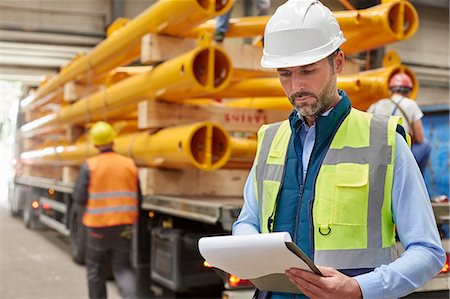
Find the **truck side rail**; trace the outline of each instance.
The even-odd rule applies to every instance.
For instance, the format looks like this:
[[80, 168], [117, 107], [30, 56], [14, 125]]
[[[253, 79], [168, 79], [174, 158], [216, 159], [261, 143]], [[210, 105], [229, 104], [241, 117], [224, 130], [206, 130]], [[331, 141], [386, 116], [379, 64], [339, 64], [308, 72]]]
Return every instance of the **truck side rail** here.
[[59, 192], [66, 193], [72, 193], [74, 188], [74, 183], [66, 183], [59, 180], [52, 179], [32, 176], [23, 176], [21, 177], [16, 177], [14, 180], [15, 183], [21, 185], [34, 187], [46, 189], [52, 189]]
[[230, 231], [232, 224], [238, 216], [243, 204], [243, 199], [239, 197], [178, 197], [159, 195], [148, 195], [143, 197], [142, 209], [152, 211], [201, 222], [209, 224], [215, 224], [220, 223], [225, 230]]

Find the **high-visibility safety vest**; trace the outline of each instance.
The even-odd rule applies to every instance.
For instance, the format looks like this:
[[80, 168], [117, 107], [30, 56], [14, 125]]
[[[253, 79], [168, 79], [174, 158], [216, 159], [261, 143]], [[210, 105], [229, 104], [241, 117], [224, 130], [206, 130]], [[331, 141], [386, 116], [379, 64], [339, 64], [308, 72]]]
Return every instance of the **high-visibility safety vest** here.
[[88, 198], [86, 208], [83, 217], [83, 224], [88, 227], [108, 227], [112, 226], [134, 224], [138, 216], [138, 190], [137, 169], [132, 159], [125, 157], [113, 152], [107, 152], [88, 159], [87, 163], [89, 170], [89, 175]]
[[[352, 108], [338, 129], [322, 162], [316, 179], [312, 207], [312, 218], [314, 241], [314, 262], [319, 265], [328, 266], [338, 269], [371, 268], [392, 262], [395, 237], [391, 206], [391, 195], [396, 145], [396, 127], [401, 122], [399, 117], [372, 115]], [[259, 212], [261, 233], [270, 233], [273, 220], [276, 216], [276, 206], [284, 175], [286, 155], [291, 134], [291, 128], [288, 120], [279, 123], [263, 126], [258, 133], [258, 147], [255, 160], [255, 175], [254, 180]]]

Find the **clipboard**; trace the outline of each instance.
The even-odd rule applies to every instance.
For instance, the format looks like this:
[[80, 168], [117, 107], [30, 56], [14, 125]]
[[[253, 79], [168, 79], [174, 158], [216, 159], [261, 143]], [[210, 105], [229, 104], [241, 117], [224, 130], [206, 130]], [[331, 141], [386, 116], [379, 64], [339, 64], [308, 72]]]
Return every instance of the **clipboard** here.
[[301, 294], [301, 291], [293, 285], [284, 273], [289, 268], [294, 267], [313, 272], [319, 275], [323, 276], [308, 256], [292, 241], [289, 233], [285, 232], [279, 232], [267, 234], [241, 235], [208, 237], [199, 239], [199, 251], [206, 261], [214, 267], [243, 279], [249, 279], [258, 289], [279, 292], [284, 292]]

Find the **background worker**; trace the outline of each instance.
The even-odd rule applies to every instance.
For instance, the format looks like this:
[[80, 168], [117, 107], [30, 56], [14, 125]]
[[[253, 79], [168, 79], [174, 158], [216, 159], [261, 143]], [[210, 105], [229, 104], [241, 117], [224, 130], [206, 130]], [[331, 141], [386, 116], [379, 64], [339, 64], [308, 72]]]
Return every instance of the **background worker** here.
[[[214, 36], [214, 40], [218, 42], [222, 42], [224, 40], [226, 33], [229, 29], [229, 21], [234, 5], [229, 11], [222, 15], [216, 18], [216, 28]], [[257, 15], [259, 16], [268, 15], [271, 4], [271, 0], [243, 0], [246, 1], [253, 1], [256, 5]]]
[[[318, 1], [290, 0], [279, 7], [266, 25], [264, 37], [265, 43], [261, 63], [263, 67], [277, 69], [281, 84], [294, 109], [286, 121], [264, 126], [259, 130], [257, 154], [244, 189], [244, 205], [238, 219], [233, 225], [233, 234], [249, 234], [288, 231], [295, 243], [317, 264], [324, 277], [295, 268], [287, 269], [285, 274], [304, 295], [259, 291], [258, 298], [366, 298], [397, 298], [412, 292], [440, 272], [445, 261], [445, 252], [442, 248], [429, 198], [423, 179], [406, 142], [404, 129], [398, 125], [401, 118], [370, 114], [352, 108], [350, 100], [345, 92], [337, 89], [337, 75], [342, 71], [345, 59], [340, 47], [345, 39], [337, 21], [328, 8]], [[392, 256], [395, 246], [395, 227], [406, 251], [397, 260]]]
[[90, 158], [81, 166], [80, 171], [73, 194], [74, 201], [85, 208], [82, 222], [87, 228], [87, 239], [86, 262], [89, 292], [89, 298], [107, 298], [106, 282], [108, 267], [111, 261], [114, 275], [123, 298], [136, 298], [136, 287], [135, 274], [130, 261], [132, 226], [137, 220], [139, 205], [141, 197], [139, 187], [136, 167], [132, 159], [119, 155], [113, 151], [113, 141], [116, 135], [113, 129], [107, 122], [98, 122], [91, 128], [89, 133], [93, 143], [100, 152], [97, 156]]
[[423, 175], [427, 162], [429, 158], [431, 150], [430, 144], [425, 140], [422, 123], [423, 114], [420, 108], [416, 102], [408, 97], [411, 93], [413, 87], [413, 83], [410, 77], [404, 73], [399, 73], [390, 78], [389, 87], [391, 97], [386, 99], [382, 99], [370, 106], [367, 112], [377, 114], [392, 115], [401, 116], [403, 119], [402, 125], [411, 137], [412, 141], [411, 149]]

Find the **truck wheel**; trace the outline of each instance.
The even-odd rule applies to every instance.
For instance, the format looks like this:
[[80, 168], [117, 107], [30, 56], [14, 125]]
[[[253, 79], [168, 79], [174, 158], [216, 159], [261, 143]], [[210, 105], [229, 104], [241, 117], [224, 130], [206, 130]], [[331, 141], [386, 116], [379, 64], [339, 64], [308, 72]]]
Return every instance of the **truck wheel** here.
[[8, 198], [10, 209], [10, 214], [11, 216], [19, 218], [21, 215], [22, 217], [22, 212], [19, 208], [19, 194], [21, 194], [20, 189], [21, 188], [9, 188], [8, 194]]
[[10, 207], [9, 213], [10, 211], [10, 216], [17, 218], [19, 218], [19, 220], [21, 215], [22, 217], [22, 215], [21, 211], [13, 207]]
[[34, 230], [39, 228], [38, 210], [33, 208], [32, 206], [33, 200], [33, 198], [30, 193], [29, 196], [26, 197], [24, 201], [24, 207], [22, 213], [22, 218], [24, 222], [26, 228], [28, 228]]
[[82, 214], [79, 210], [78, 212], [76, 207], [72, 207], [70, 214], [70, 239], [71, 255], [74, 262], [78, 264], [84, 264], [85, 260], [86, 244], [86, 229], [82, 222]]

